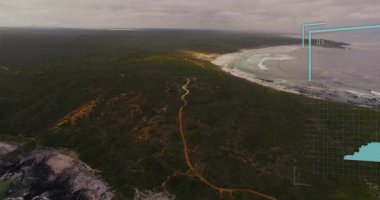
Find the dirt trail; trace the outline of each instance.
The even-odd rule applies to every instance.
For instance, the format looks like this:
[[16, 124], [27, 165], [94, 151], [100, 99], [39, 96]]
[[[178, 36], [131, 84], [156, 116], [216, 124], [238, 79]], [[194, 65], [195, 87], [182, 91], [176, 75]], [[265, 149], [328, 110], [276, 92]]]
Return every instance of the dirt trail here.
[[185, 83], [182, 87], [182, 88], [185, 92], [181, 97], [183, 104], [180, 108], [178, 113], [179, 125], [179, 131], [182, 139], [184, 156], [186, 163], [189, 168], [189, 171], [184, 175], [189, 175], [190, 172], [202, 182], [213, 189], [218, 191], [220, 195], [221, 199], [222, 198], [224, 194], [229, 194], [233, 199], [233, 193], [238, 192], [243, 192], [250, 193], [254, 195], [256, 195], [264, 199], [275, 200], [277, 199], [275, 198], [270, 196], [250, 189], [242, 188], [226, 188], [218, 186], [212, 183], [208, 180], [196, 169], [191, 161], [189, 154], [189, 149], [187, 141], [185, 134], [184, 127], [183, 116], [184, 110], [188, 103], [186, 99], [186, 98], [190, 93], [190, 89], [189, 91], [188, 87], [191, 82], [191, 81], [196, 80], [193, 78], [187, 78]]

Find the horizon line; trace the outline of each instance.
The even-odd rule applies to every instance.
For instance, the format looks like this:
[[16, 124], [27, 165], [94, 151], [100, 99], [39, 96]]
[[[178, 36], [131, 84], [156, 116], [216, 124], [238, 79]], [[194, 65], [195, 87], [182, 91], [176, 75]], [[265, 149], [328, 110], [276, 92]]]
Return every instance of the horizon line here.
[[285, 32], [275, 31], [245, 30], [229, 29], [197, 28], [185, 28], [155, 27], [111, 27], [107, 28], [103, 27], [79, 27], [57, 26], [33, 26], [35, 25], [29, 26], [1, 26], [0, 24], [0, 29], [3, 28], [9, 28], [38, 29], [67, 29], [88, 30], [185, 30], [212, 31], [229, 32], [233, 32], [254, 33], [262, 33], [269, 34], [267, 33], [276, 34], [283, 34], [296, 35], [300, 35], [299, 33], [295, 32]]

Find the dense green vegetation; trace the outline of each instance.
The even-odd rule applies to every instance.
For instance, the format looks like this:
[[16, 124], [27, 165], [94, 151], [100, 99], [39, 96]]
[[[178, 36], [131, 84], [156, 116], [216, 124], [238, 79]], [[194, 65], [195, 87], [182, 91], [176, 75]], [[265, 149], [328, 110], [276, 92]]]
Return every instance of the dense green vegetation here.
[[0, 198], [4, 199], [4, 197], [7, 191], [8, 187], [10, 183], [9, 181], [1, 181], [0, 184]]
[[[315, 105], [339, 107], [340, 111], [318, 121], [318, 125], [326, 130], [325, 134], [338, 133], [341, 128], [337, 124], [329, 123], [328, 118], [344, 117], [344, 113], [351, 112], [370, 117], [375, 113], [369, 109], [319, 101], [268, 89], [226, 74], [210, 63], [193, 58], [181, 50], [205, 51], [217, 53], [235, 51], [241, 48], [297, 43], [299, 40], [258, 34], [203, 31], [156, 31], [151, 30], [125, 31], [31, 30], [2, 30], [0, 49], [9, 51], [1, 55], [0, 72], [0, 133], [20, 139], [35, 138], [38, 145], [69, 148], [78, 152], [80, 158], [94, 168], [100, 170], [100, 175], [115, 188], [120, 199], [132, 199], [135, 187], [140, 190], [149, 189], [162, 190], [161, 183], [176, 171], [186, 172], [178, 128], [177, 113], [181, 105], [180, 96], [183, 92], [181, 86], [189, 76], [198, 79], [190, 85], [189, 104], [185, 112], [186, 131], [191, 149], [191, 158], [202, 173], [214, 183], [222, 186], [251, 188], [282, 199], [375, 199], [374, 193], [359, 180], [336, 176], [313, 175], [310, 160], [311, 149], [309, 138], [313, 122], [323, 117], [312, 111]], [[219, 199], [219, 194], [196, 180], [183, 176], [177, 176], [170, 181], [167, 189], [179, 199]], [[55, 131], [51, 129], [62, 117], [97, 98], [97, 106], [86, 116], [71, 124], [66, 124]], [[300, 180], [312, 184], [312, 187], [293, 186], [293, 166], [297, 166], [300, 174]], [[334, 166], [344, 152], [327, 152], [333, 158], [325, 162]], [[235, 194], [236, 199], [256, 199], [246, 194]], [[369, 128], [368, 133], [375, 124], [366, 124]], [[338, 135], [331, 140], [341, 140]]]

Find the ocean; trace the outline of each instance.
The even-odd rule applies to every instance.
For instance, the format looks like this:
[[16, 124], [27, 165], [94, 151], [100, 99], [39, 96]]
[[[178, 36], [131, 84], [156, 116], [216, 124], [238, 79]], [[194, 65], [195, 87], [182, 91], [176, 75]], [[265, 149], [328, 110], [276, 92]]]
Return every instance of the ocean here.
[[[368, 35], [364, 35], [364, 39], [355, 33], [352, 37], [344, 36], [342, 42], [346, 42], [351, 44], [342, 48], [328, 48], [321, 46], [313, 46], [312, 51], [313, 77], [312, 81], [308, 81], [308, 48], [303, 48], [299, 45], [278, 46], [255, 49], [246, 49], [235, 53], [225, 54], [216, 58], [213, 63], [222, 67], [222, 69], [232, 74], [266, 86], [285, 91], [318, 98], [350, 103], [374, 107], [380, 105], [380, 44], [379, 40], [369, 39]], [[362, 39], [346, 41], [354, 37]]]

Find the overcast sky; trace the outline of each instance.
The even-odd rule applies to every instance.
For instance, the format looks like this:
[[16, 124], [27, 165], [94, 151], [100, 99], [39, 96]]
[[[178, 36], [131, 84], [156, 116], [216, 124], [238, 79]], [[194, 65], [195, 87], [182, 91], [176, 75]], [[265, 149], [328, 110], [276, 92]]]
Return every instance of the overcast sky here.
[[380, 0], [251, 0], [0, 0], [0, 26], [31, 26], [54, 27], [95, 28], [190, 28], [265, 31], [288, 32], [299, 33], [301, 23], [321, 21], [327, 22], [329, 26], [367, 25], [372, 24], [380, 24]]

